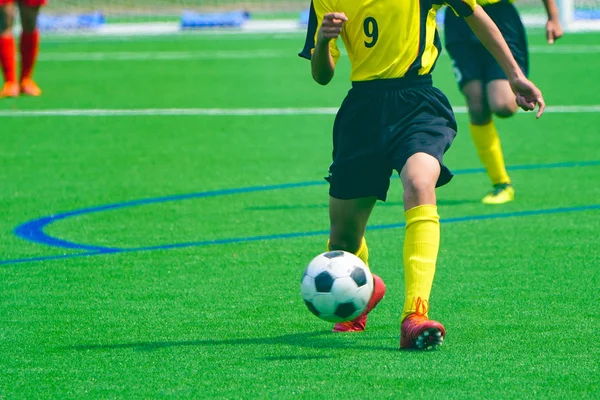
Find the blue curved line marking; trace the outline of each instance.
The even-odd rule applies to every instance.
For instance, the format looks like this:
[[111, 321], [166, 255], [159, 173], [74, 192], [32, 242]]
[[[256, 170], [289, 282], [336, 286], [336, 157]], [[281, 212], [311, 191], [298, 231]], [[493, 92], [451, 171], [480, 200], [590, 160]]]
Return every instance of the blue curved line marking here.
[[109, 248], [98, 246], [74, 243], [69, 241], [53, 237], [44, 233], [43, 231], [44, 227], [56, 221], [77, 215], [85, 214], [84, 210], [78, 210], [82, 213], [65, 213], [41, 218], [27, 222], [15, 228], [13, 232], [17, 236], [22, 239], [51, 246], [69, 249], [96, 251], [108, 251], [119, 250], [117, 249]]
[[114, 248], [83, 244], [75, 243], [50, 236], [44, 232], [45, 227], [52, 223], [72, 217], [99, 212], [108, 211], [124, 208], [175, 201], [180, 201], [189, 199], [213, 197], [264, 191], [305, 187], [325, 184], [325, 181], [313, 181], [306, 182], [259, 186], [219, 190], [178, 195], [136, 200], [112, 204], [86, 208], [45, 217], [27, 222], [16, 227], [12, 232], [18, 237], [25, 240], [40, 244], [69, 249], [105, 252], [112, 252], [126, 250], [119, 248]]
[[[327, 184], [324, 180], [305, 182], [247, 187], [211, 191], [136, 200], [81, 209], [40, 218], [27, 222], [16, 227], [13, 232], [20, 238], [36, 243], [72, 250], [81, 250], [93, 253], [111, 253], [135, 250], [135, 249], [108, 247], [76, 243], [51, 236], [44, 232], [45, 227], [52, 223], [72, 217], [98, 212], [114, 210], [123, 208], [153, 204], [174, 201], [249, 193], [255, 192], [307, 187]], [[553, 163], [547, 164], [521, 165], [508, 167], [508, 170], [528, 170], [593, 166], [600, 165], [600, 160], [592, 161]], [[484, 168], [473, 168], [454, 171], [456, 175], [472, 174], [485, 172]], [[181, 246], [186, 247], [184, 243], [169, 246]], [[233, 243], [239, 240], [234, 238], [229, 240]]]
[[[112, 251], [99, 251], [74, 254], [42, 257], [26, 258], [0, 261], [0, 265], [6, 265], [73, 258], [120, 253], [127, 253], [185, 248], [248, 242], [298, 238], [329, 235], [329, 230], [321, 230], [319, 231], [290, 233], [237, 238], [191, 242], [163, 245], [142, 247], [116, 250]], [[483, 215], [459, 217], [443, 219], [440, 222], [444, 224], [457, 223], [469, 221], [479, 221], [545, 215], [596, 210], [600, 210], [600, 204], [593, 205], [524, 211], [504, 213], [498, 213]], [[405, 226], [405, 222], [388, 224], [369, 226], [366, 230], [371, 231], [400, 228]]]

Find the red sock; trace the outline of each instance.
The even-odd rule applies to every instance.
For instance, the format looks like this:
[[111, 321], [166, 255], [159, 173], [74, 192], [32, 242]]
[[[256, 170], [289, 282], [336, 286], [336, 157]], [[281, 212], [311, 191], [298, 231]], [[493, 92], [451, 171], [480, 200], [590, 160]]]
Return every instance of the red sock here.
[[23, 32], [21, 36], [20, 46], [21, 56], [21, 79], [32, 78], [33, 72], [39, 49], [39, 45], [40, 39], [38, 30], [29, 33]]
[[0, 36], [0, 64], [2, 68], [5, 83], [6, 82], [17, 82], [16, 72], [17, 68], [16, 57], [16, 49], [14, 37], [11, 35], [9, 36]]

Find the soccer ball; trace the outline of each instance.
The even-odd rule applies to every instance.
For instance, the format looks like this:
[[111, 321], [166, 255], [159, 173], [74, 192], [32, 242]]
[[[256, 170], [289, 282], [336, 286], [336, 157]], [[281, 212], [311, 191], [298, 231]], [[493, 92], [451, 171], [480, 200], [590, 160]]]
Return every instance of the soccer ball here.
[[301, 282], [301, 295], [308, 309], [319, 318], [332, 322], [343, 322], [353, 320], [365, 310], [374, 288], [372, 275], [369, 269], [362, 260], [355, 255], [344, 251], [329, 251], [316, 256], [308, 265], [304, 272]]

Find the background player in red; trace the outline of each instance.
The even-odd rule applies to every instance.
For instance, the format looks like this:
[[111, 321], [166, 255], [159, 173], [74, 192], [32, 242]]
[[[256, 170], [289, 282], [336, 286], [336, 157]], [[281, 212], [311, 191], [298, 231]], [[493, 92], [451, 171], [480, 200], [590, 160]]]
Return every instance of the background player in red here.
[[[35, 96], [41, 95], [41, 91], [32, 78], [39, 47], [39, 33], [37, 29], [37, 23], [40, 7], [46, 4], [46, 0], [0, 0], [0, 59], [4, 80], [4, 84], [0, 92], [0, 97], [16, 97], [20, 94]], [[22, 28], [20, 39], [21, 68], [19, 77], [17, 75], [17, 59], [16, 42], [12, 31], [18, 7]]]

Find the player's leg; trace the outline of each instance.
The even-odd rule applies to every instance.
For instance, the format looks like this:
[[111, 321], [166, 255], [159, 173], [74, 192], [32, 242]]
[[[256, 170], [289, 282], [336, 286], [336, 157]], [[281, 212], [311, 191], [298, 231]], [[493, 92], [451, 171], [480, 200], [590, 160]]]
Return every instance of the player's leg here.
[[[327, 250], [343, 250], [357, 255], [364, 263], [368, 266], [368, 248], [364, 236], [369, 216], [377, 200], [375, 196], [348, 200], [340, 199], [330, 196], [329, 204], [330, 222], [330, 236], [327, 246]], [[381, 300], [385, 293], [385, 285], [379, 276], [373, 274], [374, 292], [364, 312], [354, 320], [335, 324], [333, 330], [335, 332], [356, 332], [363, 331], [366, 327], [367, 315]]]
[[400, 347], [404, 349], [424, 349], [441, 344], [445, 335], [445, 328], [438, 322], [428, 319], [429, 300], [435, 273], [440, 241], [439, 217], [436, 204], [436, 187], [448, 183], [453, 175], [443, 163], [443, 156], [450, 146], [456, 134], [457, 127], [451, 107], [446, 97], [437, 89], [423, 85], [406, 91], [399, 91], [396, 97], [388, 100], [397, 110], [410, 109], [412, 118], [402, 126], [391, 119], [385, 123], [390, 131], [389, 140], [385, 145], [390, 148], [393, 168], [399, 172], [404, 191], [403, 195], [406, 223], [406, 229], [403, 250], [405, 289], [404, 305], [401, 317], [401, 334]]
[[33, 76], [35, 65], [39, 50], [40, 35], [37, 26], [37, 20], [39, 15], [40, 7], [45, 2], [36, 0], [25, 0], [19, 3], [19, 7], [23, 30], [22, 30], [20, 43], [21, 61], [21, 75], [20, 79], [21, 93], [30, 96], [37, 96], [41, 95], [42, 91], [34, 81]]
[[429, 299], [435, 270], [440, 238], [439, 225], [439, 217], [437, 212], [435, 187], [440, 173], [440, 165], [438, 160], [429, 154], [420, 152], [413, 155], [408, 159], [400, 174], [404, 190], [403, 196], [406, 222], [406, 234], [404, 244], [405, 294], [404, 306], [401, 319], [403, 320], [409, 315], [417, 312], [417, 298], [426, 303]]
[[[495, 63], [494, 59], [474, 35], [463, 19], [456, 17], [452, 11], [448, 9], [445, 15], [446, 48], [452, 59], [455, 73], [459, 87], [466, 100], [470, 119], [470, 132], [479, 157], [487, 172], [493, 184], [509, 181], [505, 168], [498, 135], [492, 117], [492, 111], [505, 112], [500, 102], [489, 103], [487, 85], [489, 78], [490, 60]], [[484, 197], [483, 201], [488, 202], [488, 196]]]
[[[344, 101], [336, 117], [333, 132], [333, 162], [330, 166], [328, 180], [330, 184], [329, 192], [330, 236], [327, 246], [329, 250], [344, 250], [355, 254], [369, 265], [367, 244], [364, 235], [369, 216], [377, 200], [385, 200], [392, 172], [391, 166], [385, 163], [381, 154], [379, 120], [381, 97], [354, 87]], [[373, 274], [374, 290], [365, 312], [352, 321], [335, 324], [333, 332], [344, 332], [361, 331], [365, 329], [368, 314], [385, 295], [385, 285], [377, 275]]]
[[[499, 136], [495, 126], [492, 121], [490, 124], [479, 126], [473, 134], [475, 142], [477, 136], [480, 141], [480, 145], [486, 159], [484, 163], [493, 186], [493, 190], [484, 197], [483, 202], [487, 204], [502, 204], [514, 200], [515, 192], [510, 178], [507, 172]], [[526, 33], [516, 8], [512, 4], [502, 2], [485, 6], [485, 10], [499, 28], [508, 45], [515, 59], [525, 74], [528, 76], [529, 62]], [[501, 118], [506, 118], [515, 114], [518, 108], [516, 103], [515, 96], [511, 89], [506, 76], [496, 61], [487, 51], [480, 57], [485, 66], [486, 98], [492, 113]]]
[[368, 265], [368, 250], [364, 239], [364, 235], [369, 216], [377, 200], [376, 196], [348, 200], [340, 199], [330, 196], [329, 203], [330, 225], [330, 236], [328, 244], [328, 250], [342, 250], [356, 254], [364, 262]]
[[435, 273], [440, 240], [439, 216], [437, 210], [435, 189], [440, 173], [440, 164], [437, 159], [427, 153], [416, 153], [409, 158], [400, 174], [404, 189], [404, 200], [406, 224], [406, 231], [403, 252], [405, 283], [405, 294], [404, 305], [401, 318], [401, 348], [409, 349], [414, 348], [420, 349], [440, 345], [445, 335], [445, 330], [440, 323], [428, 319], [428, 311], [429, 299]]
[[[480, 160], [484, 166], [493, 185], [497, 182], [504, 183], [508, 178], [505, 168], [498, 135], [492, 117], [492, 111], [488, 100], [486, 83], [489, 64], [490, 54], [474, 36], [464, 21], [456, 17], [451, 11], [447, 10], [445, 23], [446, 41], [446, 47], [453, 63], [454, 70], [458, 85], [466, 101], [470, 120], [469, 128], [472, 139]], [[482, 200], [487, 203], [488, 195]], [[500, 104], [494, 103], [495, 106]]]
[[[343, 250], [357, 255], [364, 263], [368, 266], [368, 248], [364, 236], [368, 219], [377, 200], [376, 196], [345, 200], [330, 196], [329, 204], [330, 222], [330, 237], [327, 246], [327, 250]], [[373, 274], [374, 292], [364, 312], [354, 320], [335, 324], [333, 332], [353, 332], [362, 331], [366, 328], [367, 315], [381, 300], [385, 294], [385, 285], [379, 276]]]
[[[484, 86], [483, 80], [471, 80], [462, 86], [462, 91], [467, 103], [470, 120], [470, 133], [481, 162], [484, 166], [494, 189], [484, 197], [482, 201], [487, 204], [498, 204], [507, 202], [514, 198], [514, 192], [506, 169], [499, 136], [491, 114], [500, 108], [501, 102], [490, 103], [490, 84]], [[514, 94], [511, 99], [514, 101]], [[489, 83], [500, 81], [496, 80]]]
[[13, 31], [15, 15], [15, 6], [12, 0], [0, 0], [0, 64], [3, 75], [3, 86], [0, 90], [0, 98], [5, 97], [15, 97], [19, 95], [19, 88], [17, 80], [17, 70], [16, 49], [15, 40], [13, 35]]

